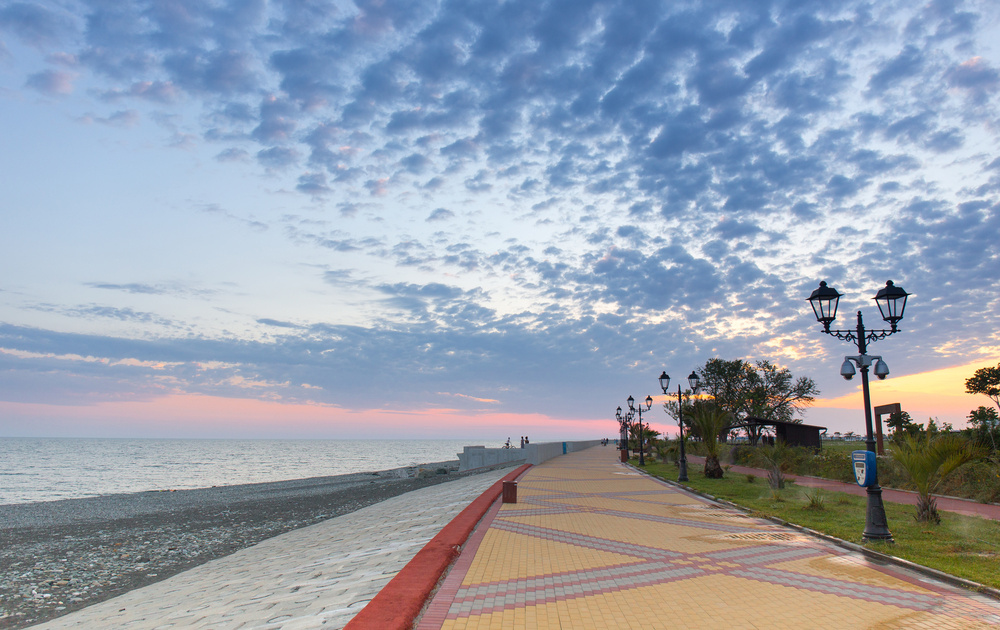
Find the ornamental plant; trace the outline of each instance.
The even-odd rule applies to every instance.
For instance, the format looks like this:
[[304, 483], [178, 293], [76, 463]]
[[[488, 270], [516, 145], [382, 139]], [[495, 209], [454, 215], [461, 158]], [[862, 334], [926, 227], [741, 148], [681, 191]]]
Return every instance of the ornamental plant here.
[[905, 435], [894, 447], [891, 452], [893, 460], [899, 465], [905, 475], [914, 486], [918, 495], [917, 512], [915, 519], [919, 522], [932, 522], [936, 524], [941, 520], [936, 507], [936, 501], [932, 495], [945, 478], [961, 466], [983, 456], [983, 449], [974, 443], [957, 435], [946, 433], [931, 435], [929, 432], [919, 436]]
[[696, 429], [700, 435], [702, 448], [705, 453], [704, 473], [706, 477], [717, 479], [723, 478], [724, 473], [719, 460], [720, 447], [719, 440], [719, 434], [726, 430], [731, 424], [732, 414], [713, 405], [703, 405], [697, 407], [691, 417], [692, 428]]

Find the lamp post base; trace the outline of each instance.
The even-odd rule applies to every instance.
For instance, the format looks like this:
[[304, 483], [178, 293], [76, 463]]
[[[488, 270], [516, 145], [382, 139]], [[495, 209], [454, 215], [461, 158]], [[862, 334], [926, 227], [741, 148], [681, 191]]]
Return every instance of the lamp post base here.
[[682, 457], [680, 461], [678, 481], [684, 482], [689, 481], [688, 477], [687, 466], [687, 462], [686, 457]]
[[863, 540], [868, 541], [876, 541], [894, 543], [891, 533], [888, 528], [886, 516], [882, 499], [882, 489], [878, 485], [867, 487], [866, 527], [863, 533]]

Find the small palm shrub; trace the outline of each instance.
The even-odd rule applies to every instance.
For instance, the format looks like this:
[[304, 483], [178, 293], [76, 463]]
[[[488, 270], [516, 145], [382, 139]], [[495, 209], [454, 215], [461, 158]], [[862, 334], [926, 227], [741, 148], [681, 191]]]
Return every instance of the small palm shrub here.
[[767, 470], [769, 486], [775, 491], [784, 488], [785, 484], [784, 471], [789, 465], [794, 452], [781, 440], [776, 440], [773, 445], [761, 445], [756, 448], [756, 462]]
[[806, 500], [806, 504], [805, 509], [820, 511], [825, 510], [825, 496], [820, 488], [811, 488], [804, 491], [804, 496]]
[[678, 465], [680, 451], [679, 442], [675, 440], [657, 440], [654, 445], [657, 457], [662, 462], [672, 462]]
[[692, 427], [696, 429], [702, 437], [700, 445], [705, 457], [704, 475], [709, 478], [721, 479], [724, 473], [719, 460], [720, 446], [718, 435], [731, 424], [731, 414], [713, 405], [704, 405], [697, 408], [691, 417]]
[[912, 483], [918, 495], [917, 512], [915, 519], [919, 522], [929, 522], [940, 523], [940, 519], [932, 493], [938, 489], [944, 479], [961, 466], [982, 456], [983, 452], [982, 448], [969, 440], [953, 434], [937, 434], [933, 436], [925, 434], [919, 436], [906, 435], [902, 437], [892, 450], [892, 457]]

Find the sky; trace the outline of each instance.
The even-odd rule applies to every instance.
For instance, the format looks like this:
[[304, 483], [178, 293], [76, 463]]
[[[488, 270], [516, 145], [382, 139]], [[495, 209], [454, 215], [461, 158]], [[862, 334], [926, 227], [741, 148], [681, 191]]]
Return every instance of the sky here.
[[[891, 377], [871, 383], [873, 405], [898, 402], [920, 423], [932, 416], [960, 427], [969, 411], [991, 401], [964, 393], [964, 380], [980, 367], [1000, 364], [1000, 15], [994, 1], [590, 1], [56, 0], [49, 2], [0, 1], [0, 436], [405, 438], [568, 439], [614, 436], [616, 406], [660, 392], [656, 378], [665, 369], [677, 381], [712, 358], [767, 360], [815, 381], [822, 394], [802, 420], [841, 432], [865, 430], [859, 382], [840, 379], [840, 364], [856, 347], [822, 333], [805, 298], [824, 280], [844, 294], [835, 327], [854, 328], [859, 310], [868, 329], [885, 327], [871, 297], [890, 279], [911, 293], [899, 333], [868, 348], [888, 362]], [[643, 418], [661, 431], [673, 424], [658, 406]]]

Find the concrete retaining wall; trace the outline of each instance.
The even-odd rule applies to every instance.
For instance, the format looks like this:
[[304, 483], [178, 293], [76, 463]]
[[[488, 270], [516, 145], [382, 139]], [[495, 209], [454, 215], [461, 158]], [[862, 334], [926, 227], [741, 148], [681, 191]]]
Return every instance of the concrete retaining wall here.
[[524, 449], [528, 452], [527, 463], [536, 465], [557, 456], [586, 449], [601, 444], [601, 440], [590, 440], [588, 441], [554, 442], [542, 443], [533, 443]]
[[527, 457], [527, 449], [514, 448], [510, 449], [496, 448], [487, 448], [483, 446], [465, 446], [463, 452], [458, 455], [460, 463], [459, 471], [462, 472], [481, 467], [514, 462], [525, 461]]
[[463, 453], [458, 454], [460, 465], [459, 471], [462, 472], [481, 467], [520, 461], [536, 465], [557, 456], [586, 449], [601, 444], [601, 440], [533, 443], [522, 449], [518, 448], [505, 449], [501, 448], [486, 448], [482, 446], [468, 446], [464, 447]]

